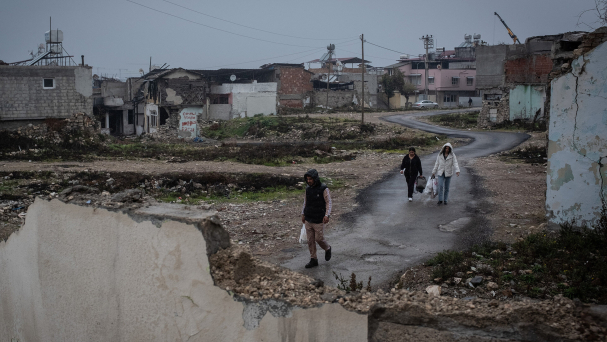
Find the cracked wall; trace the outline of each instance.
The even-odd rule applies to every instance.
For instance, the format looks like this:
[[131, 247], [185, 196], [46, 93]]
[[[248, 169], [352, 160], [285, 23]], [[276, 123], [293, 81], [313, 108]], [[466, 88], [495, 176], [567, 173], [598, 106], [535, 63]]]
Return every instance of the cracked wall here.
[[229, 244], [229, 237], [215, 216], [215, 212], [172, 205], [149, 206], [127, 213], [64, 203], [58, 200], [46, 201], [38, 198], [28, 211], [25, 225], [5, 242], [0, 242], [0, 340], [33, 341], [325, 341], [335, 340], [362, 341], [367, 339], [367, 316], [348, 311], [338, 304], [329, 304], [319, 307], [304, 309], [278, 302], [246, 303], [234, 299], [231, 293], [215, 286], [209, 270], [208, 254]]
[[571, 72], [553, 80], [551, 84], [551, 97], [548, 150], [547, 194], [546, 205], [549, 221], [556, 224], [575, 221], [576, 226], [591, 226], [598, 221], [601, 211], [606, 204], [607, 194], [607, 128], [607, 43], [603, 43], [591, 51], [571, 62]]

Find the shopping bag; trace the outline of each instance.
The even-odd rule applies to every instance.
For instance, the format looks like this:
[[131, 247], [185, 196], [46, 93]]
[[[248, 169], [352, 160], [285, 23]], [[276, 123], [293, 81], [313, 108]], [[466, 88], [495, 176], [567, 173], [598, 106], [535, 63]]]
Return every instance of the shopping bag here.
[[438, 181], [435, 177], [433, 180], [433, 189], [431, 197], [432, 198], [436, 197], [438, 194]]
[[305, 226], [305, 224], [304, 223], [300, 232], [299, 240], [299, 244], [300, 242], [302, 244], [307, 243], [307, 234]]
[[422, 194], [426, 186], [426, 178], [423, 176], [418, 176], [416, 180], [415, 188], [418, 190], [416, 191]]
[[433, 192], [433, 179], [431, 178], [432, 179], [428, 179], [427, 183], [426, 181], [426, 186], [423, 192], [425, 194], [432, 194]]

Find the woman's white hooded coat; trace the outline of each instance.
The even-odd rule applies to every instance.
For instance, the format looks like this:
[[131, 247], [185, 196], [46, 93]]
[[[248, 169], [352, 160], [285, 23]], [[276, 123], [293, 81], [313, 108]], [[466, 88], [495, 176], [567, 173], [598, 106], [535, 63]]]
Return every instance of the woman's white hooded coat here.
[[[452, 147], [450, 143], [443, 144], [443, 146], [438, 156], [433, 169], [432, 174], [439, 176], [443, 175], [443, 172], [445, 177], [451, 177], [455, 171], [455, 173], [459, 173], [460, 171], [458, 163]], [[451, 151], [446, 159], [443, 157], [445, 146], [449, 146]]]

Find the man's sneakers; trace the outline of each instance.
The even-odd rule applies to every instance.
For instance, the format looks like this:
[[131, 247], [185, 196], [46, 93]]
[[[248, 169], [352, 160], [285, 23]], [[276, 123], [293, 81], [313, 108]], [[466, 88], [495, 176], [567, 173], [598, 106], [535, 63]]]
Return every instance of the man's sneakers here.
[[412, 198], [410, 196], [408, 199], [409, 202], [412, 202]]
[[319, 265], [317, 259], [311, 258], [310, 262], [309, 263], [305, 265], [305, 268], [310, 268], [315, 267]]
[[329, 248], [329, 249], [325, 251], [325, 260], [328, 261], [331, 259], [331, 255], [332, 247]]
[[437, 205], [438, 204], [439, 205], [443, 204], [443, 201], [438, 201]]

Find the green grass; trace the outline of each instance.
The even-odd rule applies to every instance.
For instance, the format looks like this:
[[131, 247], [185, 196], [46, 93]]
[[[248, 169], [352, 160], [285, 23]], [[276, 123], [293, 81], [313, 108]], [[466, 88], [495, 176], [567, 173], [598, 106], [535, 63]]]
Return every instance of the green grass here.
[[470, 112], [466, 113], [446, 114], [440, 115], [436, 115], [427, 117], [428, 120], [435, 123], [439, 125], [462, 129], [475, 128], [477, 127], [479, 112]]

